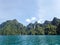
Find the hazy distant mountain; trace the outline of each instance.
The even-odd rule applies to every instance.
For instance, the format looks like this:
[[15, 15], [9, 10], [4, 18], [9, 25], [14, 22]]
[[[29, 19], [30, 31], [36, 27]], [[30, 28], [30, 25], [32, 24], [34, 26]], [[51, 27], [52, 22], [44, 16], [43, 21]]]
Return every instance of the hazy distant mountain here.
[[59, 19], [55, 17], [54, 18], [52, 21], [47, 21], [47, 20], [42, 24], [41, 24], [36, 21], [35, 23], [31, 23], [26, 26], [25, 26], [17, 21], [16, 19], [12, 20], [9, 20], [1, 24], [0, 25], [0, 35], [57, 35], [55, 34], [60, 35], [60, 19]]

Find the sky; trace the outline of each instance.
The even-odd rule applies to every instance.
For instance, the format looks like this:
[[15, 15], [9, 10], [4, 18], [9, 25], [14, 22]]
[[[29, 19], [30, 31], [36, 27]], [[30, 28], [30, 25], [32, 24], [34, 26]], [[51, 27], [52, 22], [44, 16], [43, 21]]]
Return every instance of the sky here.
[[29, 24], [30, 23], [34, 23], [36, 20], [38, 23], [42, 23], [46, 20], [47, 20], [51, 21], [54, 17], [60, 18], [60, 0], [0, 0], [0, 25], [3, 21], [4, 22], [7, 20], [11, 20], [16, 19], [21, 23], [25, 25]]

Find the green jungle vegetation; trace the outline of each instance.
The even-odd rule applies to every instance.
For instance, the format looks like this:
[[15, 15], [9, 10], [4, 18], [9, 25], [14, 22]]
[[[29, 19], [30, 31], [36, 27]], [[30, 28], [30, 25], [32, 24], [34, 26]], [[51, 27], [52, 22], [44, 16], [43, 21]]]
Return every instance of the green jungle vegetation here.
[[54, 17], [52, 21], [50, 21], [46, 20], [43, 24], [41, 24], [36, 21], [35, 23], [31, 23], [26, 26], [25, 26], [17, 21], [16, 19], [12, 20], [7, 20], [9, 21], [4, 22], [1, 24], [0, 25], [0, 35], [60, 35], [60, 19], [59, 19], [55, 17]]

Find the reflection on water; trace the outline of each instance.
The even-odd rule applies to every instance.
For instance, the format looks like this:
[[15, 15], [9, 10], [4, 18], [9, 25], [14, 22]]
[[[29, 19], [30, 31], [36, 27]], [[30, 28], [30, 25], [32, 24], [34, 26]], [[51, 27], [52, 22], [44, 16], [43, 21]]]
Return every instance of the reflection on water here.
[[60, 36], [54, 35], [56, 36], [51, 35], [53, 36], [49, 35], [40, 35], [36, 36], [32, 35], [28, 36], [30, 35], [23, 35], [21, 36], [0, 36], [0, 45], [60, 45]]

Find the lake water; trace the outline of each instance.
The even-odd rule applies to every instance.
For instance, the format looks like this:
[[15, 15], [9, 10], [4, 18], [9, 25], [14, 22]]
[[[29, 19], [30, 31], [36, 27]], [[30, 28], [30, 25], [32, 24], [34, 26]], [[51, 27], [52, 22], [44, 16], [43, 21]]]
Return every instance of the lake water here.
[[14, 35], [10, 36], [12, 35], [8, 36], [0, 36], [0, 45], [60, 45], [60, 36], [58, 35], [59, 36], [55, 35], [36, 35], [38, 36], [32, 35], [28, 35], [16, 36], [17, 35], [13, 36]]

